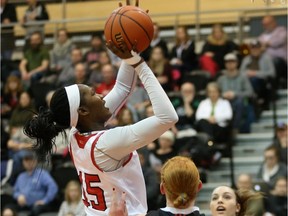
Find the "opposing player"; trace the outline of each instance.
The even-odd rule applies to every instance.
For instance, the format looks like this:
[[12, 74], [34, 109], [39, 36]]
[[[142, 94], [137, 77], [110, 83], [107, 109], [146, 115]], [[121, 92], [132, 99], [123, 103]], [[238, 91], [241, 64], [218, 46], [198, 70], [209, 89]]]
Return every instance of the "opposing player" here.
[[[35, 147], [40, 158], [44, 159], [51, 151], [55, 137], [66, 128], [71, 127], [69, 138], [69, 148], [72, 158], [77, 169], [82, 186], [82, 195], [83, 201], [86, 207], [85, 211], [87, 215], [107, 215], [111, 202], [113, 189], [125, 192], [127, 207], [129, 215], [145, 214], [147, 210], [145, 185], [138, 156], [135, 150], [140, 148], [154, 140], [174, 125], [178, 119], [177, 115], [169, 99], [150, 69], [141, 57], [137, 54], [128, 50], [126, 45], [122, 40], [122, 50], [118, 49], [112, 42], [108, 42], [107, 46], [112, 52], [123, 60], [118, 73], [116, 84], [110, 93], [105, 97], [96, 94], [93, 88], [83, 85], [73, 85], [63, 88], [58, 89], [54, 94], [51, 100], [50, 109], [46, 110], [40, 110], [39, 114], [26, 124], [24, 130], [28, 136], [37, 140]], [[105, 124], [111, 117], [115, 116], [126, 100], [135, 85], [137, 74], [142, 82], [148, 94], [152, 104], [155, 115], [132, 125], [105, 130]]]

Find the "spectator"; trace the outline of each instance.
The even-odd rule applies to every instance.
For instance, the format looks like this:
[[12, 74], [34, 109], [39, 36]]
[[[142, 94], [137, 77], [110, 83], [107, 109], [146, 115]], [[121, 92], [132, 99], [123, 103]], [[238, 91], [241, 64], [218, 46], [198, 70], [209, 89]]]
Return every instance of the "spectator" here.
[[269, 78], [273, 78], [275, 75], [275, 71], [273, 63], [270, 57], [266, 54], [262, 52], [261, 46], [260, 42], [256, 40], [252, 40], [250, 44], [250, 55], [247, 55], [242, 61], [240, 68], [241, 73], [245, 76], [248, 77], [256, 94], [258, 99], [260, 99], [259, 104], [263, 105], [265, 109], [269, 109], [269, 96], [268, 98], [269, 93], [267, 88], [266, 86]]
[[56, 73], [60, 73], [66, 65], [70, 63], [71, 59], [70, 58], [70, 54], [72, 50], [75, 46], [71, 40], [70, 41], [68, 33], [66, 29], [59, 29], [57, 32], [57, 37], [55, 42], [53, 46], [53, 48], [50, 52], [50, 69], [51, 71]]
[[283, 163], [279, 161], [279, 153], [277, 148], [273, 146], [270, 146], [265, 149], [264, 154], [264, 161], [262, 165], [260, 167], [258, 171], [257, 177], [267, 183], [270, 186], [271, 190], [274, 186], [278, 177], [283, 176], [287, 177], [287, 166]]
[[[248, 215], [261, 216], [265, 213], [266, 209], [264, 205], [264, 199], [266, 202], [266, 198], [268, 194], [264, 194], [263, 192], [263, 198], [261, 199], [257, 199], [249, 201], [246, 213]], [[237, 186], [237, 190], [244, 190], [253, 192], [257, 192], [253, 189], [253, 186], [252, 177], [248, 174], [243, 173], [238, 176], [236, 184]]]
[[62, 203], [59, 210], [58, 215], [59, 216], [66, 216], [70, 215], [81, 216], [86, 216], [85, 210], [84, 209], [84, 205], [82, 201], [81, 191], [81, 187], [78, 181], [72, 180], [71, 181], [67, 183], [65, 190], [65, 199]]
[[232, 121], [233, 114], [231, 106], [228, 100], [222, 99], [219, 87], [216, 82], [210, 82], [207, 86], [206, 91], [208, 98], [200, 102], [200, 103], [196, 112], [196, 120], [197, 130], [200, 132], [204, 132], [210, 136], [210, 141], [218, 143], [219, 142], [226, 142], [228, 138], [227, 134], [229, 129], [229, 121]]
[[151, 152], [149, 159], [149, 163], [150, 162], [152, 168], [159, 174], [163, 164], [169, 159], [177, 155], [175, 151], [173, 151], [173, 146], [175, 139], [175, 137], [172, 131], [168, 130], [169, 131], [164, 132], [158, 139], [159, 148]]
[[4, 86], [4, 91], [1, 96], [1, 112], [2, 122], [4, 118], [5, 119], [10, 119], [11, 115], [13, 111], [17, 106], [19, 102], [20, 94], [21, 94], [23, 90], [23, 86], [20, 78], [14, 75], [10, 75], [7, 79], [7, 80]]
[[269, 213], [270, 212], [276, 216], [286, 216], [287, 214], [287, 177], [279, 177], [276, 181], [275, 185], [272, 191], [271, 192], [271, 196], [269, 196], [269, 201], [271, 209], [269, 209]]
[[[250, 190], [242, 190], [234, 191], [231, 187], [225, 186], [220, 186], [216, 188], [215, 188], [212, 193], [210, 203], [210, 207], [211, 215], [214, 216], [222, 215], [229, 216], [240, 216], [251, 215], [249, 211], [249, 202], [257, 200], [262, 199], [262, 198], [261, 194], [249, 191]], [[254, 215], [253, 212], [252, 215]]]
[[176, 134], [176, 138], [179, 139], [186, 137], [188, 137], [195, 136], [197, 132], [196, 133], [195, 126], [195, 117], [196, 111], [200, 103], [201, 99], [197, 94], [196, 91], [194, 84], [190, 82], [185, 82], [181, 85], [180, 92], [180, 97], [176, 97], [173, 99], [171, 99], [179, 118], [179, 120], [175, 125], [173, 132]]
[[26, 171], [20, 174], [17, 179], [14, 187], [13, 196], [16, 201], [18, 206], [20, 210], [30, 210], [29, 216], [36, 216], [50, 209], [50, 206], [49, 206], [54, 199], [57, 193], [58, 189], [57, 185], [53, 179], [47, 171], [36, 167], [37, 161], [33, 153], [31, 152], [27, 152], [23, 159], [23, 165]]
[[30, 48], [25, 51], [24, 56], [19, 65], [19, 70], [20, 70], [23, 82], [26, 84], [26, 88], [38, 81], [47, 73], [49, 65], [49, 53], [47, 49], [43, 46], [43, 40], [40, 32], [34, 32], [31, 36], [29, 40], [30, 40]]
[[66, 82], [66, 85], [77, 84], [85, 84], [85, 86], [88, 82], [87, 77], [86, 67], [85, 64], [80, 62], [81, 63], [77, 63], [74, 67], [74, 75], [71, 79]]
[[17, 210], [15, 208], [8, 206], [6, 208], [5, 206], [2, 210], [2, 214], [0, 215], [5, 216], [18, 216]]
[[276, 136], [275, 138], [274, 145], [278, 150], [278, 151], [280, 154], [280, 159], [279, 157], [280, 162], [285, 163], [287, 166], [287, 158], [288, 136], [288, 128], [286, 123], [283, 123], [281, 122], [277, 124], [276, 131]]
[[258, 39], [259, 39], [265, 51], [265, 53], [271, 56], [276, 70], [277, 75], [276, 78], [278, 79], [279, 83], [282, 87], [287, 88], [287, 30], [285, 26], [278, 26], [277, 22], [273, 16], [269, 15], [263, 17], [262, 21], [263, 29], [264, 27], [264, 32], [260, 35]]
[[151, 69], [157, 78], [162, 87], [165, 91], [166, 92], [170, 92], [174, 90], [173, 70], [173, 68], [170, 64], [168, 60], [165, 56], [163, 51], [161, 47], [156, 46], [156, 47], [151, 48], [150, 58], [148, 62], [148, 64]]
[[238, 49], [238, 45], [237, 45], [231, 40], [229, 40], [221, 24], [215, 24], [212, 28], [212, 32], [208, 37], [203, 47], [201, 52], [200, 63], [200, 67], [205, 70], [209, 71], [212, 77], [213, 77], [217, 76], [218, 71], [225, 69], [224, 58], [225, 55], [232, 52], [236, 52]]
[[106, 51], [101, 51], [99, 54], [99, 60], [97, 66], [91, 71], [89, 72], [88, 70], [88, 77], [89, 75], [88, 82], [89, 84], [94, 87], [97, 88], [98, 86], [102, 81], [101, 69], [103, 65], [107, 64], [111, 64], [111, 60], [108, 52]]
[[97, 94], [101, 94], [104, 96], [108, 94], [112, 89], [115, 84], [116, 80], [116, 71], [113, 65], [111, 64], [105, 64], [107, 65], [103, 65], [101, 69], [102, 81], [98, 87], [96, 87], [96, 92]]
[[154, 209], [158, 208], [157, 201], [159, 194], [159, 181], [157, 173], [151, 167], [149, 163], [149, 158], [145, 155], [149, 155], [149, 152], [146, 147], [140, 148], [142, 149], [137, 150], [139, 157], [144, 178], [145, 182], [146, 190], [147, 197], [148, 211]]
[[195, 44], [190, 37], [188, 33], [188, 29], [184, 26], [178, 26], [176, 30], [176, 34], [175, 38], [176, 40], [175, 44], [172, 48], [170, 55], [170, 64], [181, 71], [181, 77], [183, 81], [184, 77], [185, 73], [189, 72], [198, 68], [198, 63], [197, 56], [195, 52]]
[[106, 50], [105, 46], [104, 48], [104, 43], [101, 36], [99, 35], [93, 35], [90, 42], [91, 48], [85, 53], [84, 58], [84, 62], [87, 64], [88, 68], [89, 74], [94, 70], [98, 68], [99, 64], [100, 54], [101, 52]]
[[[24, 15], [20, 21], [22, 25], [26, 30], [26, 34], [25, 38], [26, 42], [30, 39], [34, 32], [39, 32], [40, 36], [40, 37], [44, 38], [44, 25], [42, 24], [37, 24], [37, 21], [42, 21], [49, 20], [49, 16], [45, 6], [43, 3], [39, 2], [36, 0], [27, 0], [28, 7], [25, 12]], [[24, 51], [27, 47], [28, 49], [27, 43], [25, 44]]]
[[9, 3], [8, 0], [1, 0], [1, 49], [1, 61], [6, 60], [11, 60], [11, 59], [15, 46], [14, 26], [8, 27], [3, 27], [2, 25], [8, 24], [12, 23], [17, 22], [17, 17], [16, 10], [13, 4]]
[[25, 91], [21, 93], [18, 106], [13, 110], [10, 121], [9, 122], [9, 126], [11, 133], [13, 133], [13, 129], [19, 127], [23, 127], [27, 120], [32, 118], [34, 114], [33, 112], [35, 111], [33, 106], [31, 97], [28, 92]]
[[153, 37], [150, 44], [148, 48], [141, 53], [142, 58], [143, 57], [145, 61], [148, 61], [150, 58], [152, 49], [157, 46], [161, 48], [164, 54], [165, 58], [168, 58], [168, 51], [167, 42], [160, 37], [160, 28], [158, 24], [159, 23], [154, 22], [153, 25], [154, 30], [153, 35]]
[[76, 48], [72, 49], [70, 57], [71, 59], [70, 63], [66, 65], [59, 75], [57, 79], [57, 83], [56, 85], [60, 87], [63, 86], [67, 85], [67, 83], [70, 83], [74, 76], [74, 69], [76, 64], [81, 63], [82, 63], [82, 58], [83, 58], [81, 49], [79, 48]]
[[[239, 132], [237, 131], [244, 132], [250, 132], [250, 123], [252, 123], [253, 119], [249, 121], [246, 116], [251, 116], [244, 112], [253, 112], [252, 115], [254, 114], [253, 109], [247, 110], [245, 104], [249, 103], [249, 99], [252, 99], [254, 95], [253, 89], [248, 78], [239, 72], [238, 67], [238, 60], [236, 55], [232, 53], [229, 53], [224, 56], [226, 70], [223, 71], [223, 75], [216, 80], [221, 89], [222, 97], [230, 102], [232, 106], [233, 112], [233, 124], [234, 132]], [[248, 120], [248, 128], [243, 129], [243, 120], [245, 124]]]
[[146, 106], [150, 104], [150, 101], [148, 95], [146, 91], [143, 87], [139, 78], [134, 89], [130, 96], [127, 100], [126, 106], [129, 107], [133, 114], [135, 121], [137, 121], [144, 118], [145, 116], [145, 110]]
[[122, 108], [119, 112], [118, 117], [117, 115], [118, 126], [124, 126], [133, 124], [135, 122], [133, 118], [133, 112], [132, 114], [131, 110], [126, 107]]

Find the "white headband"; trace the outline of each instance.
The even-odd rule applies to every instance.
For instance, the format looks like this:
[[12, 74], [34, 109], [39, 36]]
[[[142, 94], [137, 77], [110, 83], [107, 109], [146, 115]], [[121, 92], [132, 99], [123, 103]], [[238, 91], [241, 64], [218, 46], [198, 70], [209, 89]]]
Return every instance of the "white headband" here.
[[77, 111], [80, 105], [80, 94], [79, 89], [77, 84], [76, 84], [66, 87], [65, 88], [68, 99], [70, 112], [70, 126], [76, 127], [77, 126], [78, 118], [78, 111]]

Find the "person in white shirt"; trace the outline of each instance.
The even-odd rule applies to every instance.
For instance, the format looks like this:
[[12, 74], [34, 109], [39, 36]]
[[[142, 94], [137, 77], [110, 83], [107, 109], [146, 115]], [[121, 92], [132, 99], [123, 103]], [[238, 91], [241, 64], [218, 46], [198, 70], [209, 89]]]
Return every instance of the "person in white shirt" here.
[[196, 125], [198, 131], [206, 133], [209, 135], [212, 142], [225, 142], [227, 137], [227, 133], [229, 121], [231, 121], [233, 116], [232, 108], [228, 100], [224, 99], [220, 97], [220, 90], [218, 85], [214, 82], [210, 82], [207, 86], [206, 90], [208, 97], [200, 103], [198, 108], [196, 112]]

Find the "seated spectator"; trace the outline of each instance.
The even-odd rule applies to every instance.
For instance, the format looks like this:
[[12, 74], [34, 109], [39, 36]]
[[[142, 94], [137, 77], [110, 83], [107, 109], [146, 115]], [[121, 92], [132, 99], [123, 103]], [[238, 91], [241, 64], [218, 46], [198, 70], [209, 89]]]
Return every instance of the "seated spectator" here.
[[274, 186], [278, 177], [282, 176], [287, 177], [287, 166], [283, 163], [279, 161], [279, 153], [277, 148], [273, 146], [270, 146], [265, 149], [264, 154], [264, 161], [262, 165], [260, 167], [258, 171], [257, 177], [267, 183], [270, 186], [271, 190]]
[[20, 21], [21, 25], [25, 28], [26, 32], [25, 38], [26, 42], [24, 48], [24, 52], [28, 47], [28, 46], [27, 42], [33, 34], [35, 31], [39, 32], [40, 36], [44, 38], [44, 25], [42, 24], [37, 24], [37, 21], [40, 21], [49, 20], [49, 15], [46, 9], [46, 7], [42, 2], [38, 2], [38, 0], [27, 0], [28, 7], [25, 11], [24, 15]]
[[278, 84], [282, 87], [287, 88], [287, 30], [285, 26], [278, 26], [277, 22], [273, 16], [269, 15], [263, 17], [262, 22], [262, 26], [263, 24], [264, 31], [258, 38], [266, 54], [270, 55], [273, 61], [276, 71], [276, 78], [278, 82]]
[[[250, 124], [254, 121], [253, 117], [251, 120], [247, 118], [251, 114], [246, 112], [252, 112], [252, 116], [254, 115], [253, 109], [248, 110], [249, 106], [248, 108], [245, 104], [249, 103], [249, 99], [253, 98], [254, 94], [253, 89], [248, 78], [239, 72], [238, 67], [238, 60], [236, 55], [232, 53], [229, 53], [224, 56], [226, 70], [223, 71], [223, 75], [216, 80], [221, 90], [222, 97], [230, 102], [232, 106], [233, 112], [233, 127], [235, 132], [250, 132]], [[248, 128], [243, 129], [243, 120], [245, 124], [248, 120]]]
[[94, 70], [98, 68], [99, 66], [100, 53], [106, 50], [105, 45], [102, 39], [101, 35], [93, 35], [91, 39], [90, 45], [91, 47], [84, 55], [83, 60], [87, 65], [89, 74]]
[[238, 50], [238, 45], [237, 45], [231, 40], [229, 40], [221, 24], [215, 24], [212, 28], [212, 32], [208, 37], [203, 47], [201, 52], [201, 56], [199, 60], [200, 66], [201, 69], [209, 71], [212, 77], [218, 76], [218, 72], [224, 69], [225, 69], [224, 58], [225, 55], [232, 52], [237, 52]]
[[157, 46], [161, 48], [164, 54], [165, 58], [169, 58], [168, 51], [167, 42], [163, 39], [160, 36], [160, 28], [158, 24], [159, 23], [154, 22], [153, 25], [154, 30], [153, 35], [153, 37], [150, 44], [148, 48], [141, 53], [141, 56], [145, 59], [143, 60], [148, 61], [150, 58], [152, 49]]
[[148, 95], [146, 91], [143, 87], [140, 80], [138, 78], [138, 80], [135, 87], [134, 87], [133, 91], [130, 95], [127, 100], [126, 105], [133, 113], [134, 119], [136, 121], [143, 119], [145, 116], [145, 110], [146, 106], [150, 104], [150, 101]]
[[13, 207], [7, 206], [8, 207], [4, 207], [2, 210], [2, 214], [0, 215], [5, 216], [18, 216], [18, 214], [17, 210]]
[[[265, 203], [267, 202], [266, 197], [269, 195], [263, 193], [263, 197], [261, 200], [260, 198], [258, 199], [249, 201], [248, 207], [246, 212], [249, 216], [248, 212], [256, 216], [264, 216], [262, 215], [266, 212], [266, 208]], [[253, 189], [253, 183], [251, 175], [244, 173], [243, 173], [238, 176], [236, 184], [237, 188], [237, 190], [244, 190], [253, 192], [257, 192]]]
[[176, 156], [177, 152], [173, 151], [173, 146], [175, 139], [175, 137], [172, 131], [168, 130], [169, 131], [164, 132], [158, 139], [159, 148], [151, 152], [149, 159], [151, 166], [159, 175], [163, 164], [169, 159], [175, 156]]
[[27, 152], [23, 159], [23, 164], [25, 171], [18, 176], [14, 187], [13, 196], [17, 203], [17, 205], [20, 211], [25, 210], [29, 210], [29, 216], [37, 216], [41, 213], [48, 211], [51, 207], [49, 206], [54, 199], [57, 193], [58, 189], [57, 185], [49, 173], [45, 170], [37, 167], [37, 160], [35, 159], [35, 155], [31, 152]]
[[206, 91], [208, 98], [201, 101], [196, 112], [196, 120], [197, 130], [200, 132], [204, 132], [210, 136], [210, 141], [218, 143], [219, 142], [226, 142], [229, 137], [227, 136], [229, 128], [228, 127], [229, 123], [232, 119], [233, 115], [232, 108], [228, 100], [221, 98], [220, 90], [218, 85], [214, 82], [210, 82], [207, 86]]
[[165, 56], [163, 51], [161, 47], [155, 46], [157, 47], [152, 48], [151, 50], [150, 59], [148, 60], [148, 64], [153, 72], [154, 73], [165, 92], [169, 92], [174, 90], [174, 83], [175, 85], [173, 78], [173, 68], [170, 64], [168, 60]]
[[279, 154], [280, 153], [279, 157], [280, 155], [279, 161], [286, 164], [287, 167], [287, 158], [288, 150], [287, 152], [288, 142], [288, 128], [286, 123], [281, 123], [281, 122], [277, 124], [276, 131], [276, 136], [273, 144], [278, 150]]
[[276, 216], [286, 216], [287, 214], [287, 177], [279, 177], [276, 181], [275, 185], [272, 191], [271, 192], [271, 196], [269, 196], [269, 200], [270, 206], [269, 212]]
[[96, 88], [102, 82], [102, 78], [101, 69], [103, 65], [107, 64], [111, 64], [111, 60], [109, 55], [107, 51], [101, 51], [99, 54], [99, 60], [97, 66], [91, 71], [89, 72], [88, 70], [88, 81], [89, 85], [90, 85]]
[[15, 109], [13, 110], [9, 123], [9, 128], [12, 133], [13, 133], [13, 128], [22, 127], [26, 122], [28, 120], [32, 118], [34, 114], [34, 108], [30, 94], [27, 92], [25, 91], [20, 94], [19, 103]]
[[248, 77], [256, 94], [258, 99], [258, 104], [263, 105], [264, 109], [268, 109], [269, 107], [269, 93], [267, 87], [267, 83], [269, 78], [273, 78], [275, 75], [275, 69], [271, 58], [266, 54], [262, 52], [261, 45], [259, 41], [252, 40], [250, 44], [250, 54], [243, 58], [240, 68], [240, 72], [245, 76]]
[[171, 52], [170, 53], [170, 64], [175, 68], [179, 69], [181, 73], [181, 77], [183, 80], [185, 73], [189, 72], [198, 68], [198, 58], [195, 52], [195, 44], [190, 37], [188, 33], [188, 29], [184, 26], [178, 26], [176, 30], [175, 41], [176, 39], [175, 44], [172, 48]]
[[60, 73], [63, 69], [70, 61], [70, 54], [72, 50], [75, 46], [71, 40], [69, 38], [68, 33], [66, 29], [59, 29], [57, 32], [57, 36], [52, 49], [50, 52], [50, 68], [51, 72]]
[[30, 47], [25, 51], [24, 56], [19, 65], [19, 71], [20, 69], [22, 79], [26, 86], [27, 87], [28, 87], [36, 82], [37, 82], [47, 73], [49, 66], [49, 53], [47, 49], [43, 46], [43, 40], [40, 32], [35, 32], [31, 35], [30, 40]]
[[115, 84], [116, 80], [116, 73], [117, 73], [113, 65], [111, 64], [105, 64], [107, 65], [103, 65], [101, 69], [102, 81], [98, 87], [96, 87], [96, 92], [97, 94], [101, 94], [104, 96], [106, 96], [112, 89]]
[[7, 79], [6, 83], [5, 83], [3, 91], [1, 95], [1, 112], [2, 122], [4, 118], [5, 119], [9, 119], [10, 118], [13, 111], [17, 106], [19, 103], [20, 94], [21, 94], [23, 90], [23, 86], [20, 78], [14, 75], [10, 75]]
[[86, 214], [84, 209], [84, 205], [83, 203], [81, 194], [82, 194], [80, 183], [76, 181], [72, 180], [66, 185], [65, 192], [65, 199], [62, 203], [59, 210], [58, 215], [59, 216], [75, 215], [76, 216], [86, 216]]
[[118, 114], [117, 117], [118, 126], [124, 126], [133, 124], [135, 122], [133, 118], [133, 114], [131, 110], [129, 108], [125, 107], [121, 109]]
[[149, 152], [145, 146], [137, 151], [141, 165], [142, 170], [145, 182], [147, 199], [148, 209], [148, 211], [154, 209], [158, 208], [157, 201], [159, 194], [159, 182], [158, 175], [155, 170], [152, 169], [149, 163], [149, 157], [146, 156], [147, 155], [149, 156]]
[[251, 213], [249, 207], [249, 203], [262, 199], [262, 195], [260, 193], [256, 193], [249, 190], [240, 190], [234, 191], [231, 187], [225, 186], [220, 186], [216, 188], [215, 188], [212, 193], [210, 203], [210, 207], [211, 215], [214, 216], [222, 215], [229, 216], [239, 216], [254, 215], [254, 212]]
[[74, 75], [71, 79], [66, 82], [66, 85], [79, 84], [83, 84], [87, 85], [88, 83], [86, 67], [84, 63], [77, 63], [74, 67]]
[[15, 47], [15, 43], [14, 26], [4, 27], [3, 26], [3, 25], [12, 23], [17, 22], [17, 17], [16, 10], [14, 4], [9, 3], [8, 0], [1, 0], [1, 50], [1, 61], [6, 60], [11, 60], [12, 55]]
[[57, 79], [56, 84], [56, 85], [60, 87], [61, 86], [66, 86], [68, 82], [69, 84], [70, 82], [70, 80], [73, 79], [74, 75], [74, 68], [76, 64], [81, 63], [82, 63], [82, 52], [80, 48], [75, 48], [71, 50], [70, 56], [71, 60], [69, 64], [66, 65], [60, 73]]

